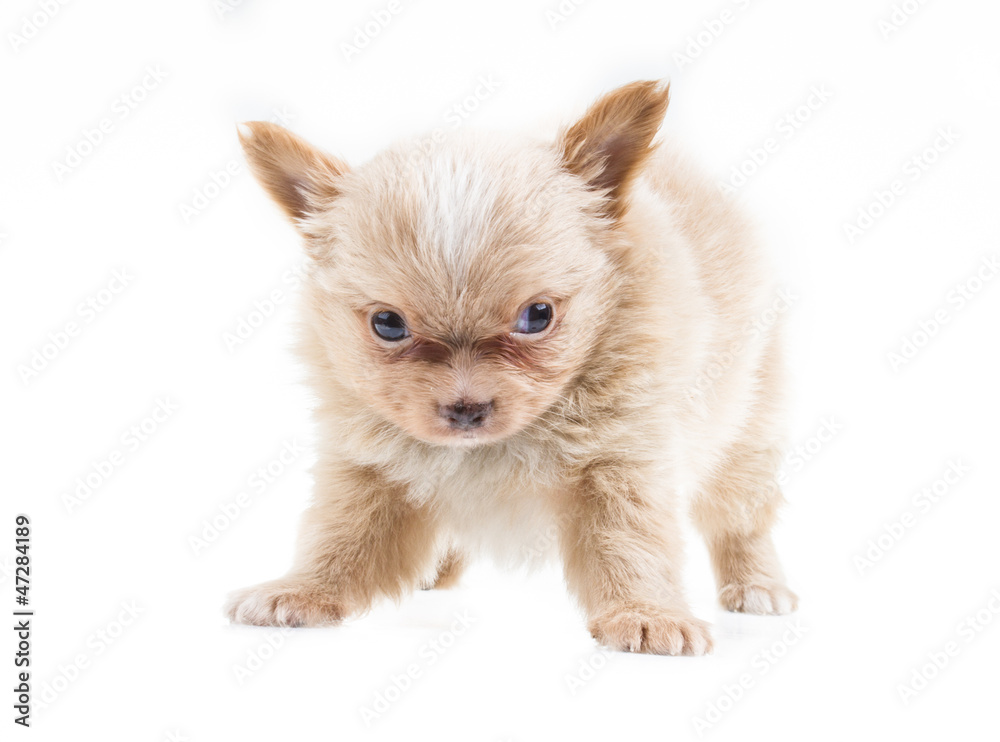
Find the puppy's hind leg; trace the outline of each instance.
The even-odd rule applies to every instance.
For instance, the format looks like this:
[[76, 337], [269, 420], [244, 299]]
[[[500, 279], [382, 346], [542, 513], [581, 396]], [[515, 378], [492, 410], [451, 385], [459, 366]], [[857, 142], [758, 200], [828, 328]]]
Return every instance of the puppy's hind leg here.
[[425, 585], [423, 589], [449, 589], [456, 586], [466, 566], [466, 559], [460, 551], [451, 546], [439, 560], [436, 574], [432, 581]]
[[776, 472], [782, 455], [777, 447], [758, 450], [744, 443], [732, 448], [726, 460], [713, 477], [698, 492], [692, 503], [692, 516], [708, 545], [719, 591], [719, 601], [727, 610], [757, 614], [786, 614], [797, 608], [797, 596], [787, 588], [771, 535], [771, 529], [783, 498], [776, 482]]

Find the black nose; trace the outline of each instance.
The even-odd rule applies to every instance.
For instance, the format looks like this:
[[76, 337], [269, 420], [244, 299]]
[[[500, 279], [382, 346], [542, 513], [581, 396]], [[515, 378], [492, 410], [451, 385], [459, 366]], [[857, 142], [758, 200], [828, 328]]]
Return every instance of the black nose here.
[[439, 413], [448, 423], [449, 427], [462, 430], [469, 430], [483, 426], [493, 410], [493, 402], [477, 403], [470, 403], [461, 401], [453, 405], [442, 405], [439, 409]]

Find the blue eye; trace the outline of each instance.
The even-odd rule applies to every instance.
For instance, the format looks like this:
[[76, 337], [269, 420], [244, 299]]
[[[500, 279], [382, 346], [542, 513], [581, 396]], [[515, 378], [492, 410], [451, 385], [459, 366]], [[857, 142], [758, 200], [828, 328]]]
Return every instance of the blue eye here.
[[553, 310], [550, 304], [544, 303], [535, 303], [529, 305], [523, 309], [514, 326], [514, 332], [522, 334], [535, 334], [543, 331], [551, 322], [553, 315]]
[[405, 321], [399, 314], [389, 311], [384, 311], [376, 313], [372, 317], [372, 326], [376, 334], [380, 337], [385, 340], [394, 342], [402, 340], [409, 336], [409, 332], [406, 326]]

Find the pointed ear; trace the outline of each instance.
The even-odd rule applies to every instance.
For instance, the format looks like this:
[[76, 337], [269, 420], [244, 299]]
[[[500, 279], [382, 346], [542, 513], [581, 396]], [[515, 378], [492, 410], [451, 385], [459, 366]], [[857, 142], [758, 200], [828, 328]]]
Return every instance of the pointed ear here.
[[583, 178], [593, 190], [607, 192], [606, 215], [618, 219], [627, 209], [626, 193], [631, 180], [653, 149], [650, 145], [660, 126], [669, 101], [669, 85], [663, 86], [659, 81], [640, 81], [619, 88], [607, 94], [592, 105], [583, 117], [562, 135], [561, 142], [564, 165], [569, 171]]
[[338, 181], [349, 169], [345, 163], [313, 147], [305, 141], [280, 126], [267, 122], [249, 122], [238, 127], [239, 139], [251, 170], [258, 181], [302, 233], [301, 220], [322, 209], [339, 194]]

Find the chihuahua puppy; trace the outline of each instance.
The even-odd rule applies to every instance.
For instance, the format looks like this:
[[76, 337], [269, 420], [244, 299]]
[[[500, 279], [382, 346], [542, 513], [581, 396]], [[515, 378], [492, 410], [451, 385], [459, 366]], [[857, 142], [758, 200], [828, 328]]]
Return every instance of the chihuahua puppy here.
[[309, 260], [301, 351], [318, 397], [319, 454], [313, 503], [303, 518], [294, 566], [285, 577], [233, 593], [226, 610], [234, 622], [270, 626], [314, 626], [336, 622], [423, 585], [451, 586], [469, 558], [485, 551], [516, 561], [551, 543], [596, 640], [613, 649], [664, 654], [704, 654], [712, 645], [708, 626], [692, 614], [682, 594], [678, 511], [687, 509], [708, 544], [722, 606], [733, 611], [772, 615], [794, 610], [797, 597], [786, 587], [770, 532], [782, 497], [775, 480], [782, 452], [780, 359], [771, 306], [776, 297], [744, 218], [670, 146], [652, 144], [668, 105], [668, 87], [647, 80], [608, 93], [553, 141], [457, 135], [428, 151], [416, 145], [396, 145], [355, 169], [272, 123], [248, 123], [239, 136], [252, 172], [301, 233]]

